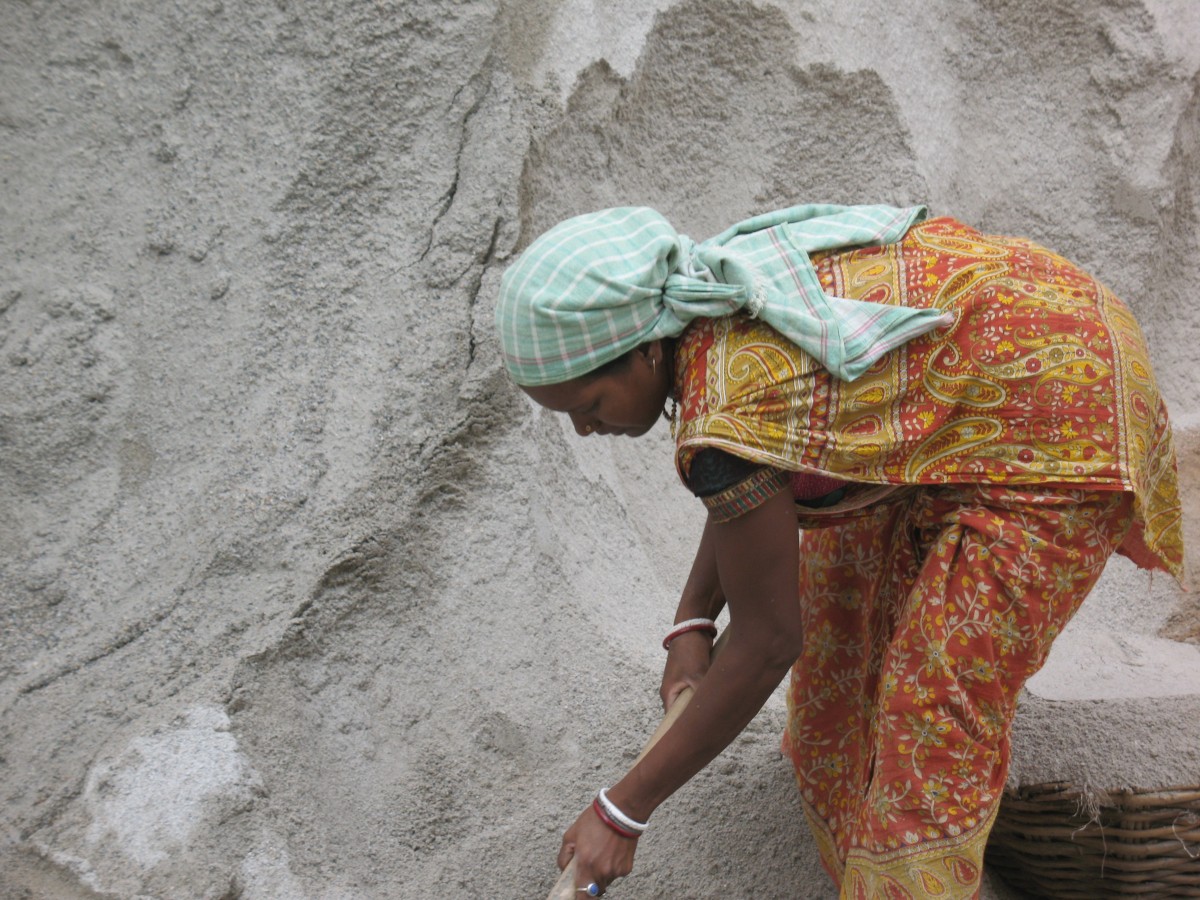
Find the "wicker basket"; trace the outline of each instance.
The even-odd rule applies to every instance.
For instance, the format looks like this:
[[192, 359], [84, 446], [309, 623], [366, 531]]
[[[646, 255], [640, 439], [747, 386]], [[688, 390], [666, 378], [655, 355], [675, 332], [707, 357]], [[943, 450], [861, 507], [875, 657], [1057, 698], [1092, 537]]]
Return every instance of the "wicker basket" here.
[[1025, 787], [1005, 794], [987, 849], [987, 860], [1004, 880], [1032, 897], [1056, 900], [1100, 900], [1112, 897], [1173, 898], [1200, 898], [1200, 787], [1102, 793], [1086, 791], [1065, 782]]

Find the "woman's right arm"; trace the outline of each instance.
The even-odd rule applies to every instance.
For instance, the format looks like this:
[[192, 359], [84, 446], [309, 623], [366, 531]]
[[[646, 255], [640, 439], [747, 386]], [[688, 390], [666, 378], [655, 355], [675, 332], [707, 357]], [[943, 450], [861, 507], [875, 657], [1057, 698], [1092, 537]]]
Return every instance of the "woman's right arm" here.
[[[689, 576], [683, 590], [674, 621], [678, 623], [693, 618], [715, 619], [725, 606], [725, 597], [719, 580], [711, 518], [706, 522]], [[689, 632], [674, 638], [669, 647], [660, 693], [665, 710], [670, 708], [678, 694], [686, 687], [696, 688], [708, 669], [713, 639], [703, 632]]]

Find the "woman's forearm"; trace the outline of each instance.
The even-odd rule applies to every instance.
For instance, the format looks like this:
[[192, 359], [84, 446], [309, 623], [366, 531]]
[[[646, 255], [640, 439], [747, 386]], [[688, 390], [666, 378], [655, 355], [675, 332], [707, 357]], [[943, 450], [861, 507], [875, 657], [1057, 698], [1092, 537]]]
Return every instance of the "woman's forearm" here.
[[746, 515], [728, 523], [707, 525], [693, 569], [696, 582], [684, 596], [699, 594], [693, 589], [706, 584], [705, 558], [711, 558], [720, 594], [729, 601], [732, 631], [728, 645], [701, 680], [690, 704], [660, 742], [608, 793], [613, 801], [633, 818], [648, 817], [659, 804], [706, 765], [734, 739], [761, 708], [799, 654], [803, 642], [797, 596], [799, 553], [793, 500], [783, 492]]
[[714, 524], [709, 520], [705, 524], [698, 547], [689, 575], [685, 583], [675, 617], [676, 622], [698, 617], [715, 619], [724, 608], [726, 601], [721, 586], [715, 553]]
[[736, 738], [762, 707], [788, 671], [791, 661], [782, 659], [766, 665], [756, 649], [739, 639], [736, 627], [728, 643], [697, 689], [690, 703], [667, 733], [625, 777], [610, 789], [609, 796], [626, 814], [643, 821], [666, 799], [707, 765]]

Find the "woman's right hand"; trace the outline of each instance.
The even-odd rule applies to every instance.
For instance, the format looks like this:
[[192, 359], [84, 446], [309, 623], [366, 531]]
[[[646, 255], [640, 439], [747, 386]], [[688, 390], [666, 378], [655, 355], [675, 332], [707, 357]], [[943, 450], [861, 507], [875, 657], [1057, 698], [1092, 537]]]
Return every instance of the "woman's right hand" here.
[[695, 690], [709, 669], [712, 646], [712, 639], [704, 632], [689, 632], [678, 636], [671, 641], [660, 689], [660, 696], [665, 710], [669, 710], [678, 696], [684, 689], [689, 687]]
[[578, 896], [589, 883], [596, 882], [602, 895], [614, 880], [628, 875], [631, 870], [638, 839], [619, 836], [600, 821], [593, 808], [590, 804], [564, 835], [557, 860], [560, 870], [565, 868], [571, 861], [575, 860], [575, 895]]

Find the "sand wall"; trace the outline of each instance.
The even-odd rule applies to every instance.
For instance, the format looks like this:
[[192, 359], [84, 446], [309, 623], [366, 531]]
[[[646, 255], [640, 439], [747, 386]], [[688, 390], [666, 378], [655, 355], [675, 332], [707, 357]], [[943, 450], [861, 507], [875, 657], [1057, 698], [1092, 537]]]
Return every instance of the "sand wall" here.
[[[20, 897], [542, 897], [560, 833], [599, 785], [616, 779], [657, 717], [658, 639], [670, 618], [703, 516], [673, 477], [665, 431], [636, 442], [583, 441], [512, 389], [498, 368], [490, 311], [500, 272], [525, 240], [563, 216], [618, 202], [655, 205], [697, 239], [757, 210], [804, 201], [922, 203], [992, 231], [1026, 234], [1081, 262], [1124, 296], [1143, 322], [1180, 435], [1194, 549], [1197, 533], [1200, 136], [1200, 6], [1186, 0], [999, 0], [590, 3], [580, 0], [185, 3], [8, 1], [0, 34], [0, 794], [3, 812], [0, 895]], [[830, 897], [776, 744], [784, 713], [774, 701], [730, 750], [662, 810], [620, 897]], [[1098, 592], [1089, 629], [1124, 628], [1131, 607], [1144, 634], [1198, 639], [1200, 605], [1118, 564]]]

